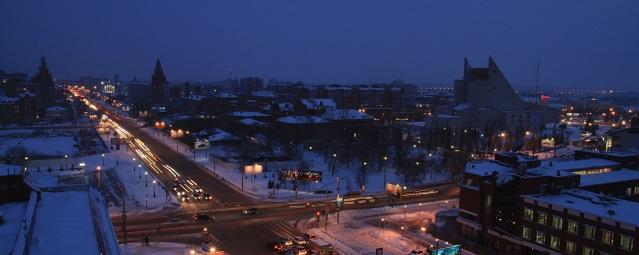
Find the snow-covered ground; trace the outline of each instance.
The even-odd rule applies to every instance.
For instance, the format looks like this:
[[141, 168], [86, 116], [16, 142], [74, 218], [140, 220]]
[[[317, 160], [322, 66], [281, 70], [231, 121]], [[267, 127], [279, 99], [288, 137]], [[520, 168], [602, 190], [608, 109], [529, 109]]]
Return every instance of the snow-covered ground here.
[[[323, 199], [327, 197], [334, 197], [337, 193], [338, 176], [339, 178], [339, 190], [341, 194], [351, 191], [361, 191], [357, 176], [360, 164], [355, 162], [348, 167], [343, 164], [337, 164], [335, 177], [330, 170], [330, 162], [325, 162], [322, 155], [313, 151], [307, 151], [303, 153], [303, 160], [309, 164], [310, 169], [321, 171], [323, 177], [321, 182], [311, 182], [300, 186], [297, 195], [292, 189], [292, 183], [280, 183], [280, 189], [267, 188], [269, 180], [277, 179], [276, 172], [286, 168], [296, 168], [300, 161], [267, 162], [266, 167], [270, 172], [250, 176], [246, 176], [242, 185], [242, 174], [239, 170], [240, 166], [236, 163], [231, 163], [209, 156], [212, 153], [216, 155], [223, 153], [222, 148], [214, 146], [207, 150], [197, 150], [195, 154], [188, 146], [170, 137], [165, 133], [156, 131], [152, 128], [144, 128], [143, 131], [158, 140], [208, 169], [231, 184], [235, 188], [239, 190], [244, 186], [244, 192], [258, 199], [269, 199], [283, 201], [310, 199]], [[384, 171], [367, 171], [364, 189], [364, 193], [380, 193], [385, 191], [384, 176]], [[427, 174], [424, 184], [447, 180], [451, 176], [447, 173], [437, 171], [432, 174]], [[394, 167], [386, 165], [386, 182], [401, 184], [403, 183], [401, 176], [397, 175]], [[323, 194], [313, 194], [316, 190], [331, 191], [331, 195]]]
[[[23, 146], [27, 148], [29, 155], [41, 155], [51, 157], [69, 155], [75, 155], [79, 150], [74, 146], [76, 142], [74, 140], [72, 136], [57, 136], [49, 137], [45, 136], [33, 137], [29, 137], [30, 132], [20, 133], [21, 135], [14, 137], [8, 136], [6, 131], [5, 132], [0, 133], [0, 155], [4, 155], [7, 149], [11, 148], [13, 146]], [[15, 132], [11, 132], [10, 134], [15, 134]]]
[[[405, 255], [414, 250], [426, 251], [426, 246], [438, 243], [441, 248], [450, 245], [443, 240], [438, 240], [428, 233], [428, 227], [437, 220], [435, 216], [436, 212], [449, 209], [457, 206], [457, 200], [448, 200], [421, 204], [411, 204], [406, 206], [386, 207], [361, 210], [350, 210], [340, 212], [340, 224], [336, 223], [337, 217], [335, 213], [328, 215], [328, 225], [325, 231], [325, 220], [322, 216], [319, 228], [315, 219], [310, 219], [304, 223], [302, 227], [307, 227], [309, 232], [314, 234], [320, 239], [329, 243], [343, 254], [375, 254], [376, 248], [383, 248], [385, 254]], [[462, 254], [472, 254], [464, 250]]]

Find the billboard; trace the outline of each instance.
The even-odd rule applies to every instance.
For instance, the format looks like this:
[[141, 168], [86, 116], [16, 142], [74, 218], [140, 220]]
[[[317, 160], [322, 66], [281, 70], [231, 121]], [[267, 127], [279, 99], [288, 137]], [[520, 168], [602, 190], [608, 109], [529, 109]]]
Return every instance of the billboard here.
[[386, 192], [389, 196], [397, 199], [401, 199], [402, 195], [402, 191], [403, 191], [402, 187], [398, 184], [387, 183], [386, 186]]
[[260, 164], [254, 163], [256, 164], [246, 165], [244, 167], [244, 173], [247, 175], [255, 175], [259, 174], [263, 172], [263, 166]]
[[454, 245], [449, 247], [436, 249], [429, 252], [430, 255], [461, 255], [461, 246], [459, 245]]
[[541, 146], [545, 148], [554, 148], [555, 146], [555, 142], [554, 138], [546, 138], [541, 140]]
[[280, 172], [279, 179], [281, 181], [318, 181], [318, 182], [322, 180], [322, 173], [321, 171], [317, 171], [303, 170], [305, 171], [297, 170], [284, 170]]
[[210, 147], [210, 143], [209, 143], [208, 139], [197, 139], [194, 143], [194, 149], [198, 150], [201, 149], [208, 149]]

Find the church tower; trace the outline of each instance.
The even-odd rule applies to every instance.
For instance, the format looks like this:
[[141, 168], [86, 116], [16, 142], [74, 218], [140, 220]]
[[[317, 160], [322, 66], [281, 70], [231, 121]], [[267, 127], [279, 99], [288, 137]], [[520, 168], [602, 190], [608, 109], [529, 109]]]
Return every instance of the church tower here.
[[156, 62], [154, 72], [151, 79], [151, 88], [152, 104], [155, 106], [164, 106], [164, 99], [165, 91], [166, 77], [164, 73], [159, 59], [157, 59]]
[[39, 109], [44, 109], [52, 105], [54, 100], [54, 84], [52, 76], [49, 71], [46, 60], [45, 56], [42, 56], [40, 65], [38, 71], [32, 80], [34, 87], [34, 91], [36, 95], [37, 99], [37, 105]]

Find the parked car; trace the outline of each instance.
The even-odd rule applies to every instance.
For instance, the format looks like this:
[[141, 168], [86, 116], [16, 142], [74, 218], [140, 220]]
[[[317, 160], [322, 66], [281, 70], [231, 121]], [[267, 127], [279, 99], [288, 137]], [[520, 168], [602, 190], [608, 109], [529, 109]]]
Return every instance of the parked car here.
[[215, 217], [207, 215], [207, 214], [198, 213], [198, 214], [193, 215], [194, 220], [197, 222], [203, 222], [207, 223], [210, 222], [214, 222], [215, 218]]
[[246, 215], [255, 215], [259, 214], [259, 212], [258, 208], [254, 207], [250, 207], [252, 208], [247, 208], [243, 210], [243, 214]]

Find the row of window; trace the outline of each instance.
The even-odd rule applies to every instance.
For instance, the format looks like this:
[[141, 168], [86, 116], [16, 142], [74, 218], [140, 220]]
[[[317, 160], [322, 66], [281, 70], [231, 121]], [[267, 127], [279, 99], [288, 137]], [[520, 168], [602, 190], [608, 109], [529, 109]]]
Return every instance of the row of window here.
[[[567, 254], [575, 255], [577, 251], [577, 244], [574, 242], [566, 240], [565, 243], [565, 247], [563, 251]], [[550, 240], [548, 246], [556, 250], [561, 250], [561, 239], [558, 237], [553, 235], [549, 235]], [[546, 233], [539, 231], [535, 231], [535, 235], [533, 241], [541, 245], [546, 245]], [[533, 238], [531, 229], [527, 227], [522, 227], [522, 238], [531, 240]], [[594, 255], [595, 251], [593, 248], [581, 245], [581, 255]], [[602, 252], [599, 252], [599, 254], [603, 255], [607, 253]], [[630, 243], [630, 247], [632, 247], [632, 243]]]
[[634, 186], [636, 187], [627, 187], [625, 190], [626, 195], [629, 196], [638, 196], [639, 194], [639, 186]]
[[[537, 211], [537, 217], [535, 221], [534, 210], [529, 208], [524, 208], [524, 219], [526, 220], [533, 221], [539, 224], [546, 225], [549, 217], [547, 213], [541, 211]], [[620, 240], [620, 247], [625, 250], [632, 251], [634, 247], [634, 238], [623, 234], [619, 234]], [[582, 228], [581, 236], [588, 239], [595, 240], [596, 227], [588, 224], [581, 224], [581, 230]], [[615, 233], [612, 231], [601, 229], [601, 243], [612, 246], [614, 241]], [[565, 231], [575, 235], [579, 235], [579, 223], [572, 220], [566, 220], [566, 227]], [[552, 228], [563, 231], [564, 219], [560, 216], [556, 215], [552, 215], [551, 226]], [[536, 233], [541, 233], [543, 238], [541, 243], [545, 242], [545, 236], [541, 231]], [[530, 233], [525, 237], [523, 232], [521, 237], [530, 238]], [[524, 231], [529, 231], [531, 230], [525, 226]], [[535, 240], [539, 243], [539, 236], [537, 236]], [[551, 241], [551, 247], [556, 248], [552, 246], [552, 238]]]

